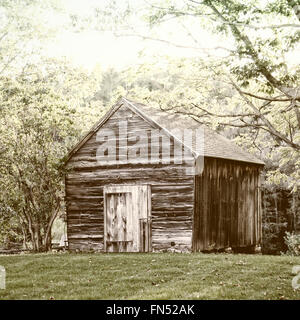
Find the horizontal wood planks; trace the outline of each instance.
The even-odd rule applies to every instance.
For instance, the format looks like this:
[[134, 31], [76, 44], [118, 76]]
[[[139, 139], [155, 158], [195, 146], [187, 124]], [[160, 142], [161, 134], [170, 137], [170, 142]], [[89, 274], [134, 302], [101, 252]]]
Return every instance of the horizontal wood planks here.
[[[190, 172], [194, 165], [194, 159], [191, 153], [183, 164], [174, 163], [174, 142], [171, 138], [170, 152], [171, 158], [170, 162], [155, 158], [156, 154], [162, 158], [162, 144], [168, 143], [168, 139], [164, 139], [162, 132], [154, 132], [151, 137], [156, 139], [157, 143], [152, 149], [145, 145], [145, 142], [139, 142], [139, 147], [149, 152], [141, 153], [133, 149], [129, 152], [136, 152], [136, 159], [129, 159], [120, 164], [115, 161], [103, 164], [96, 160], [97, 149], [101, 143], [97, 139], [97, 131], [93, 136], [72, 156], [68, 163], [69, 172], [66, 176], [66, 193], [68, 236], [70, 250], [104, 250], [104, 220], [103, 187], [109, 185], [140, 185], [147, 184], [151, 186], [152, 246], [153, 250], [162, 250], [170, 248], [171, 244], [178, 249], [191, 249], [192, 223], [194, 200], [194, 177]], [[100, 130], [106, 129], [113, 130], [116, 134], [116, 151], [124, 155], [124, 137], [118, 137], [118, 130], [119, 120], [126, 121], [129, 139], [129, 148], [133, 147], [130, 142], [134, 136], [147, 132], [147, 136], [154, 127], [123, 105], [105, 123]]]

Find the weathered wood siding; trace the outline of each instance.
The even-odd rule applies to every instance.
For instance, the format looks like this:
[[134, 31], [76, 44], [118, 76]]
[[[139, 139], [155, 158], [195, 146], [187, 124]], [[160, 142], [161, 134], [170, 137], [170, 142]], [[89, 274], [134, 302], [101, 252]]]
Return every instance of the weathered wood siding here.
[[195, 212], [193, 230], [193, 251], [199, 251], [217, 249], [229, 247], [250, 247], [259, 243], [261, 236], [261, 209], [260, 192], [259, 167], [255, 165], [222, 159], [210, 158], [205, 158], [203, 175], [195, 177]]
[[[102, 166], [96, 159], [96, 152], [101, 143], [97, 141], [97, 131], [72, 157], [68, 163], [68, 167], [73, 169], [66, 177], [66, 192], [67, 214], [68, 238], [70, 250], [103, 250], [104, 223], [103, 206], [103, 186], [114, 184], [147, 184], [151, 185], [152, 229], [152, 250], [158, 250], [170, 248], [172, 242], [173, 247], [191, 249], [192, 241], [192, 223], [194, 200], [194, 177], [192, 173], [194, 166], [194, 160], [192, 156], [183, 164], [177, 164], [171, 159], [170, 163], [163, 163], [159, 161], [155, 163], [149, 163], [139, 156], [139, 160], [144, 163], [133, 163], [124, 160], [122, 164], [112, 162]], [[105, 123], [99, 130], [112, 129], [116, 134], [116, 146], [118, 151], [122, 151], [123, 143], [117, 133], [120, 120], [127, 121], [129, 146], [132, 140], [129, 136], [134, 136], [146, 131], [149, 138], [150, 131], [154, 129], [154, 125], [149, 123], [123, 105]], [[148, 153], [158, 152], [161, 156], [163, 150], [158, 146]], [[171, 158], [174, 154], [174, 141], [171, 139]], [[160, 144], [164, 143], [160, 137]]]
[[149, 230], [151, 226], [151, 191], [149, 185], [120, 185], [116, 186], [104, 186], [104, 247], [106, 252], [148, 252], [152, 251], [151, 230]]

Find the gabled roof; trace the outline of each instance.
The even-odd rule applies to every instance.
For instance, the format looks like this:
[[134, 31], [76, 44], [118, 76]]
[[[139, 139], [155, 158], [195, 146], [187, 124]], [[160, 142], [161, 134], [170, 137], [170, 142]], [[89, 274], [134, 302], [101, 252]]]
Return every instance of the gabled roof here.
[[[248, 152], [239, 147], [233, 142], [217, 133], [206, 126], [198, 123], [196, 120], [190, 117], [180, 114], [168, 112], [139, 103], [131, 101], [126, 98], [120, 98], [116, 105], [111, 108], [102, 119], [94, 125], [91, 129], [71, 150], [68, 155], [67, 160], [68, 161], [92, 135], [100, 129], [100, 128], [110, 117], [114, 113], [123, 105], [124, 105], [137, 114], [150, 124], [164, 130], [169, 135], [183, 143], [180, 137], [174, 133], [174, 129], [191, 129], [195, 130], [199, 128], [202, 128], [204, 135], [204, 148], [203, 152], [204, 156], [209, 157], [226, 159], [256, 164], [260, 165], [264, 165], [264, 162], [260, 160]], [[199, 156], [193, 146], [192, 147], [192, 151], [195, 156]]]

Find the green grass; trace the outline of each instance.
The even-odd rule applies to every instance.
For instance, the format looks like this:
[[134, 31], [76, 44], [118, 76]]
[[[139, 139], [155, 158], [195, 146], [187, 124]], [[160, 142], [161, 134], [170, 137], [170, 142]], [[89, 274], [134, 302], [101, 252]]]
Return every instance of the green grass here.
[[0, 299], [300, 299], [300, 290], [293, 290], [291, 283], [293, 276], [292, 267], [300, 264], [300, 257], [278, 256], [215, 254], [105, 254], [65, 254], [35, 254], [7, 256], [0, 256], [0, 264], [6, 268], [6, 290], [0, 290]]

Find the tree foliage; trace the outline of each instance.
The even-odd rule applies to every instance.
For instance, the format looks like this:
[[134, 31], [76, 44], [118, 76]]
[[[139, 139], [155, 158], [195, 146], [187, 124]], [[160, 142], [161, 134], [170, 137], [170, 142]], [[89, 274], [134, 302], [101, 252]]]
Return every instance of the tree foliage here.
[[1, 107], [0, 134], [1, 146], [0, 167], [1, 203], [1, 211], [13, 213], [12, 216], [18, 216], [25, 233], [29, 231], [34, 250], [40, 251], [43, 247], [48, 249], [51, 242], [51, 227], [61, 208], [63, 190], [62, 169], [62, 160], [73, 141], [77, 131], [71, 119], [74, 111], [67, 107], [56, 94], [43, 83], [19, 78], [15, 81], [8, 79], [1, 79]]
[[28, 65], [26, 74], [22, 73], [15, 78], [5, 77], [0, 78], [0, 187], [3, 191], [0, 195], [0, 218], [2, 240], [13, 237], [12, 231], [22, 237], [24, 245], [29, 238], [34, 251], [48, 250], [51, 246], [51, 228], [57, 216], [63, 213], [64, 203], [64, 160], [69, 149], [90, 126], [103, 112], [102, 104], [98, 101], [93, 101], [93, 96], [99, 80], [95, 75], [86, 73], [67, 64], [63, 61], [48, 60], [44, 60], [43, 67]]

